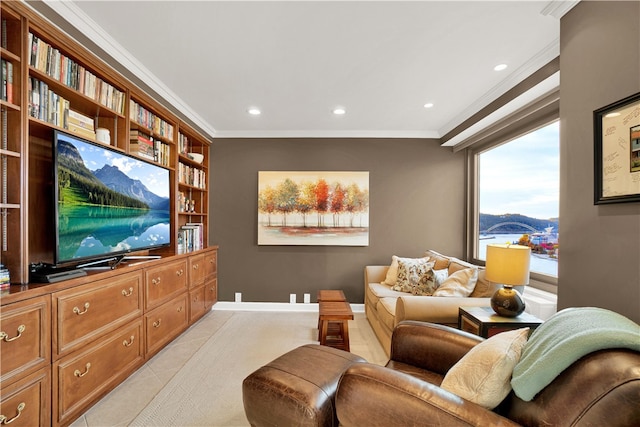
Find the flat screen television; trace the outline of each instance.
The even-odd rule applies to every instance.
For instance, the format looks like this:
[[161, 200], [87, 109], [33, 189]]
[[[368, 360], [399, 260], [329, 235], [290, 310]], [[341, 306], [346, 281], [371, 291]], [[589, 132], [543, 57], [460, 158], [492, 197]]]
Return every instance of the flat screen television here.
[[53, 152], [55, 219], [55, 240], [54, 263], [59, 265], [105, 259], [141, 250], [156, 249], [170, 244], [170, 177], [168, 169], [144, 161], [107, 146], [56, 130], [54, 134]]

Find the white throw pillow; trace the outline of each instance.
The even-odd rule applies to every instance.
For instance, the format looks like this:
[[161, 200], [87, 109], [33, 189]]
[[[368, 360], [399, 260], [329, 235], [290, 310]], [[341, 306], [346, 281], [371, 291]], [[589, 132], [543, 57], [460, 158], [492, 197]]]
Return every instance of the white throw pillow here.
[[504, 400], [511, 390], [510, 382], [514, 367], [518, 362], [528, 337], [529, 327], [499, 333], [482, 342], [473, 348], [448, 371], [441, 385], [442, 388], [488, 409], [493, 409]]
[[433, 271], [436, 284], [437, 287], [441, 286], [446, 280], [448, 277], [448, 268], [437, 270], [434, 267]]
[[421, 258], [403, 258], [393, 255], [391, 264], [388, 269], [386, 276], [384, 280], [381, 284], [393, 287], [396, 284], [398, 272], [398, 259], [407, 260], [411, 260], [418, 259], [427, 261], [431, 258], [428, 256]]
[[456, 271], [447, 278], [437, 289], [433, 294], [433, 296], [447, 297], [448, 296], [467, 297], [474, 291], [478, 278], [478, 269], [474, 268], [467, 268], [465, 269]]

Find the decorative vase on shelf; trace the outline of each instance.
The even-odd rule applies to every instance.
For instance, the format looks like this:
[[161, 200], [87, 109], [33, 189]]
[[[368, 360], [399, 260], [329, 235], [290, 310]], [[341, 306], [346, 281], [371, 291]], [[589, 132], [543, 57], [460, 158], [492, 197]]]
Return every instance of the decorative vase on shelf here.
[[497, 290], [491, 298], [491, 306], [494, 311], [501, 316], [508, 317], [516, 317], [522, 313], [525, 309], [525, 303], [520, 293], [511, 286], [505, 284], [502, 288]]

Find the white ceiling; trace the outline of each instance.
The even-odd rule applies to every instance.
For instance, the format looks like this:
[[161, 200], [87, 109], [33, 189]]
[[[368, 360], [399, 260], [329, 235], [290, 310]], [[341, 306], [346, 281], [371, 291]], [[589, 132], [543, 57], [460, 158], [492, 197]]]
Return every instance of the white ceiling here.
[[[255, 1], [44, 1], [47, 5], [182, 112], [201, 129], [215, 137], [441, 137], [471, 115], [559, 55], [559, 19], [576, 1]], [[336, 116], [331, 112], [336, 105], [346, 108], [346, 115]], [[253, 117], [246, 112], [249, 107], [259, 107], [263, 114]], [[502, 62], [509, 67], [499, 73], [492, 68]], [[434, 103], [433, 108], [424, 108], [424, 103]]]

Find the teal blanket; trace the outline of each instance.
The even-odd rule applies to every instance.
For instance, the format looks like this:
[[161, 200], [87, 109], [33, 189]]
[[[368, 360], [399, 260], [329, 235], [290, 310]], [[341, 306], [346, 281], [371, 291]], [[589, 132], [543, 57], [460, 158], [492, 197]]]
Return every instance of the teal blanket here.
[[524, 401], [529, 401], [566, 368], [585, 355], [598, 350], [610, 348], [626, 348], [640, 352], [640, 325], [617, 313], [605, 309], [589, 307], [563, 309], [541, 325], [533, 332], [524, 349], [520, 360], [514, 369], [511, 384], [516, 395]]

